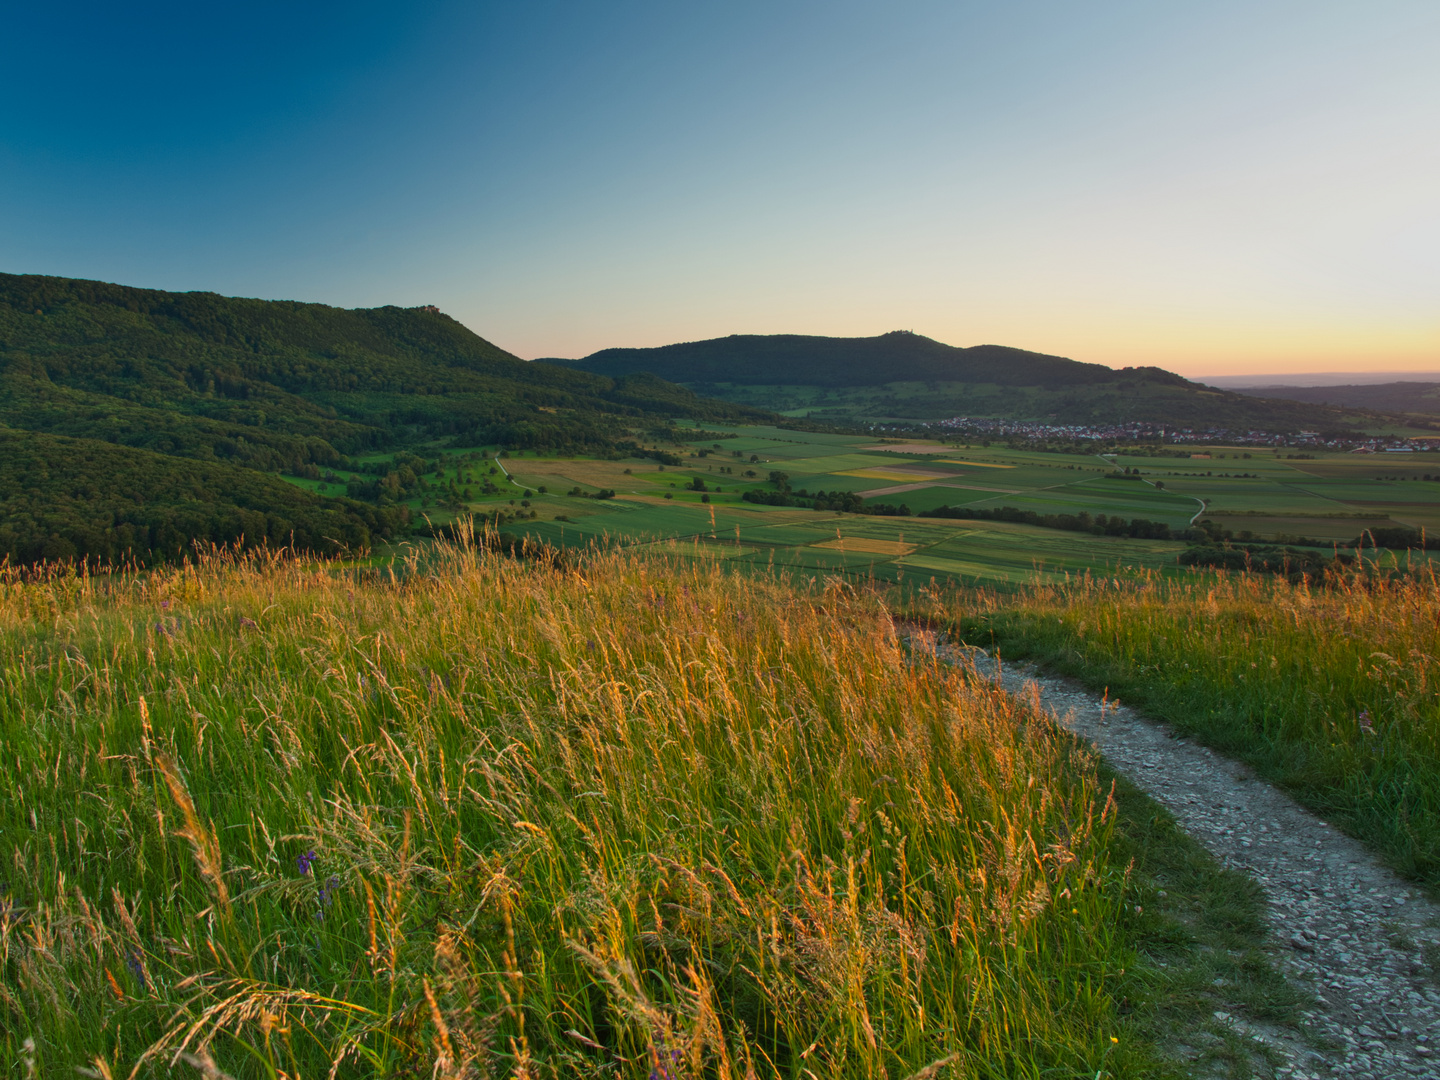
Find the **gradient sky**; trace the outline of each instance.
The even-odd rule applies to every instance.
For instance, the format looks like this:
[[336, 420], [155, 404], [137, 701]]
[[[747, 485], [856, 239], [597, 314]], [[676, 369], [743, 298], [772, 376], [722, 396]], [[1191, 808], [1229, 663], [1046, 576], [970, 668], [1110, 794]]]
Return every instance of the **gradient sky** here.
[[958, 345], [999, 342], [1114, 365], [1153, 363], [1189, 374], [1440, 369], [1440, 4], [1433, 0], [1178, 2], [874, 2], [786, 0], [515, 0], [509, 3], [81, 3], [8, 9], [0, 50], [0, 270], [95, 278], [142, 286], [361, 306], [434, 303], [499, 345], [528, 358], [744, 333], [872, 334], [905, 328]]

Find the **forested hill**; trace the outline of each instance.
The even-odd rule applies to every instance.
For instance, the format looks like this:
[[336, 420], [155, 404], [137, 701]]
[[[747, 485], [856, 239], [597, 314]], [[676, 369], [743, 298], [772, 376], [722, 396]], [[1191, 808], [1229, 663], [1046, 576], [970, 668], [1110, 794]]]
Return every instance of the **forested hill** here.
[[[618, 378], [520, 360], [432, 307], [342, 310], [320, 304], [230, 298], [208, 293], [174, 293], [56, 277], [0, 274], [0, 426], [5, 454], [28, 447], [24, 470], [12, 463], [0, 492], [0, 556], [27, 562], [46, 549], [106, 559], [117, 549], [143, 560], [174, 550], [177, 536], [201, 539], [230, 535], [234, 522], [246, 521], [246, 542], [255, 542], [260, 523], [271, 540], [282, 532], [314, 548], [323, 534], [354, 547], [403, 527], [403, 507], [380, 515], [345, 500], [324, 500], [276, 479], [263, 481], [246, 473], [316, 473], [348, 467], [351, 456], [439, 439], [450, 445], [603, 452], [640, 431], [661, 431], [676, 417], [722, 421], [769, 415], [709, 399], [645, 373]], [[151, 457], [115, 454], [120, 447]]]
[[[1112, 381], [1117, 372], [1105, 366], [998, 345], [957, 348], [914, 333], [897, 331], [870, 338], [845, 338], [801, 335], [742, 335], [650, 348], [609, 348], [574, 361], [554, 360], [548, 362], [615, 377], [643, 370], [677, 383], [722, 382], [777, 385], [870, 386], [899, 381], [947, 381], [1022, 386], [1076, 386]], [[1184, 382], [1180, 377], [1157, 369], [1146, 369], [1153, 378]]]
[[611, 348], [578, 360], [552, 360], [548, 363], [618, 378], [644, 370], [702, 393], [753, 406], [840, 422], [907, 420], [927, 422], [959, 415], [998, 417], [1086, 425], [1143, 422], [1195, 429], [1342, 430], [1348, 427], [1343, 412], [1326, 406], [1258, 399], [1199, 385], [1155, 366], [1118, 369], [1000, 345], [954, 347], [914, 333], [897, 331], [874, 337], [850, 338], [792, 335], [742, 335], [650, 348]]
[[0, 423], [268, 469], [330, 463], [339, 456], [424, 435], [526, 447], [606, 446], [629, 417], [680, 416], [733, 419], [752, 411], [698, 397], [652, 377], [621, 379], [522, 361], [433, 308], [340, 309], [318, 304], [229, 298], [207, 293], [172, 293], [52, 277], [0, 275]]
[[218, 462], [198, 462], [92, 440], [0, 429], [0, 556], [16, 564], [81, 558], [96, 565], [173, 561], [193, 552], [193, 544], [289, 546], [324, 553], [358, 550], [408, 531], [409, 512], [402, 506], [381, 507], [350, 499], [317, 497], [271, 474]]

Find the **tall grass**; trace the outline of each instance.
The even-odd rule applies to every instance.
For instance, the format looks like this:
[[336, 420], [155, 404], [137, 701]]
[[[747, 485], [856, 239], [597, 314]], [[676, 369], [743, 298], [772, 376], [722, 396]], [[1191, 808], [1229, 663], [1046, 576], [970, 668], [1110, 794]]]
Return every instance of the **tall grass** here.
[[1440, 582], [1430, 568], [1392, 577], [1363, 572], [1312, 585], [1252, 574], [1203, 574], [1179, 582], [1148, 574], [1078, 578], [1060, 586], [1038, 585], [1017, 593], [920, 598], [926, 613], [957, 625], [972, 643], [998, 642], [1007, 656], [1031, 656], [1145, 707], [1220, 750], [1249, 762], [1318, 811], [1370, 844], [1398, 869], [1433, 886], [1440, 886]]
[[343, 573], [322, 564], [261, 555], [109, 580], [10, 576], [0, 592], [0, 836], [5, 894], [0, 913], [0, 1057], [20, 1075], [161, 1076], [172, 1066], [240, 1077], [409, 1076], [822, 1077], [1155, 1075], [1141, 1040], [1116, 1016], [1135, 909], [1125, 868], [1111, 863], [1114, 812], [1088, 758], [1029, 706], [973, 684], [929, 654], [909, 652], [880, 602], [841, 585], [809, 592], [660, 555], [597, 554], [574, 569], [503, 558], [465, 542], [390, 572]]

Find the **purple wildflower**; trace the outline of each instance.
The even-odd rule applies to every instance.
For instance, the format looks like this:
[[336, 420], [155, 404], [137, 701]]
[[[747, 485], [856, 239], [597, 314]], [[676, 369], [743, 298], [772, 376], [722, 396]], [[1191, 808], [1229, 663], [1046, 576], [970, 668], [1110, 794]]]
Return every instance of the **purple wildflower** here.
[[676, 1080], [676, 1075], [672, 1069], [672, 1063], [679, 1063], [682, 1057], [680, 1050], [674, 1049], [667, 1051], [666, 1043], [663, 1034], [657, 1032], [651, 1049], [653, 1064], [649, 1074], [649, 1080]]
[[1376, 732], [1368, 710], [1362, 710], [1358, 717], [1359, 726], [1362, 732], [1368, 735], [1374, 735]]
[[318, 896], [318, 906], [314, 916], [317, 921], [324, 921], [325, 913], [333, 904], [334, 894], [340, 884], [339, 876], [332, 875], [320, 890]]
[[307, 875], [310, 871], [312, 865], [316, 860], [317, 856], [315, 851], [312, 849], [298, 857], [296, 861], [298, 870], [301, 875]]
[[142, 990], [148, 991], [148, 982], [146, 978], [144, 966], [139, 952], [133, 948], [127, 951], [126, 965], [140, 985]]

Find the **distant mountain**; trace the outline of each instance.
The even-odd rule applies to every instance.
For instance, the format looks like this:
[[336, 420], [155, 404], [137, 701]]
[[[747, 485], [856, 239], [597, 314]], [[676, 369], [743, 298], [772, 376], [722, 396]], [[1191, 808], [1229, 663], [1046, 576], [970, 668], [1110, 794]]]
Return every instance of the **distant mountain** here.
[[1393, 381], [1388, 383], [1316, 386], [1275, 385], [1237, 388], [1237, 392], [1251, 396], [1394, 413], [1410, 413], [1431, 416], [1440, 415], [1440, 381]]
[[[957, 348], [911, 332], [896, 331], [870, 338], [844, 338], [797, 335], [742, 335], [650, 348], [608, 348], [579, 360], [549, 360], [545, 362], [615, 377], [643, 370], [677, 383], [739, 383], [755, 385], [807, 385], [831, 387], [877, 386], [893, 382], [960, 382], [1015, 386], [1081, 386], [1115, 381], [1116, 371], [1105, 366], [998, 345]], [[1142, 368], [1145, 376], [1155, 381], [1183, 384], [1184, 379], [1158, 368]]]
[[998, 345], [957, 348], [911, 332], [898, 331], [864, 339], [795, 335], [742, 335], [645, 349], [612, 347], [579, 360], [550, 360], [544, 362], [617, 378], [645, 371], [705, 395], [790, 414], [837, 421], [933, 421], [959, 415], [995, 417], [1084, 425], [1143, 422], [1194, 428], [1251, 428], [1282, 432], [1302, 429], [1343, 430], [1348, 427], [1340, 411], [1319, 406], [1265, 401], [1203, 386], [1157, 367], [1114, 368]]
[[282, 533], [304, 547], [359, 546], [404, 528], [408, 511], [385, 485], [364, 487], [373, 505], [318, 496], [260, 472], [318, 477], [321, 470], [350, 471], [352, 456], [444, 438], [452, 445], [603, 452], [643, 431], [663, 431], [674, 417], [731, 421], [770, 415], [712, 400], [645, 373], [617, 378], [520, 360], [432, 307], [345, 310], [318, 304], [220, 297], [212, 293], [174, 293], [64, 278], [0, 274], [0, 455], [8, 456], [0, 480], [0, 556], [27, 562], [47, 551], [148, 561], [194, 540], [228, 536], [241, 521], [248, 542], [273, 541]]
[[1196, 376], [1192, 381], [1219, 388], [1232, 390], [1289, 387], [1305, 388], [1379, 384], [1405, 381], [1416, 382], [1429, 382], [1440, 381], [1440, 372], [1324, 372], [1242, 375]]

